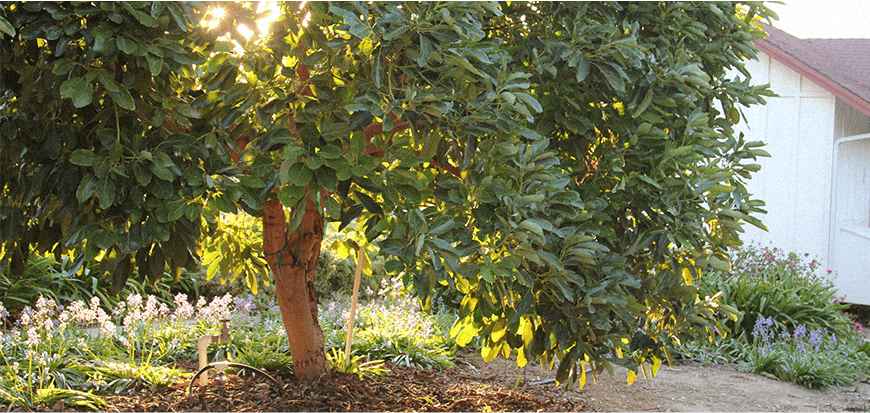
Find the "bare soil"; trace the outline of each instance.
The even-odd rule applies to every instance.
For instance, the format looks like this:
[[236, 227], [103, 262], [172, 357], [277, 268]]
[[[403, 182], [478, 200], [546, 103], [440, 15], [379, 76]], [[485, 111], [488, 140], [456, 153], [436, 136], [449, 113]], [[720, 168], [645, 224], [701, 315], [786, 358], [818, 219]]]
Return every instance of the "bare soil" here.
[[[631, 386], [627, 385], [627, 369], [616, 369], [614, 377], [606, 373], [598, 376], [597, 384], [593, 384], [591, 377], [582, 389], [560, 390], [566, 397], [575, 401], [587, 411], [670, 411], [674, 412], [823, 411], [866, 411], [870, 406], [870, 386], [864, 381], [855, 382], [855, 386], [814, 390], [755, 374], [741, 372], [733, 365], [707, 365], [692, 361], [682, 361], [671, 367], [663, 366], [655, 377], [647, 381], [640, 376]], [[524, 375], [529, 382], [554, 377], [555, 372], [527, 367]], [[515, 379], [519, 370], [498, 359], [489, 369], [499, 366], [506, 374], [512, 370]], [[554, 389], [554, 396], [560, 392]]]
[[[550, 384], [532, 384], [554, 378], [556, 372], [531, 365], [519, 370], [513, 360], [500, 360], [485, 364], [478, 355], [461, 354], [454, 368], [439, 372], [393, 366], [387, 375], [360, 380], [356, 375], [338, 373], [312, 384], [301, 383], [290, 374], [274, 374], [281, 386], [280, 392], [268, 381], [256, 375], [239, 376], [229, 373], [223, 381], [213, 380], [204, 388], [194, 384], [192, 392], [187, 392], [187, 382], [165, 389], [140, 389], [117, 395], [103, 394], [108, 403], [106, 411], [715, 411], [863, 411], [870, 408], [870, 386], [862, 380], [849, 387], [813, 390], [754, 374], [740, 372], [730, 365], [705, 365], [695, 362], [679, 362], [671, 368], [663, 366], [656, 377], [647, 382], [641, 376], [630, 386], [626, 386], [627, 370], [616, 370], [615, 376], [599, 375], [597, 384], [592, 383], [591, 374], [586, 386], [569, 390]], [[53, 406], [41, 406], [40, 411], [74, 411], [61, 403]]]

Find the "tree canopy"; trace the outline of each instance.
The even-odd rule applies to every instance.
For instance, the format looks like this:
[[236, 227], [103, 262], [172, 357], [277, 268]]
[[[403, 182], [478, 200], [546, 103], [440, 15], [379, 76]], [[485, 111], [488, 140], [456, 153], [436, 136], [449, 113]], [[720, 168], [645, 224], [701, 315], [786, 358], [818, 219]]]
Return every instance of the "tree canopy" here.
[[[461, 345], [481, 335], [485, 360], [516, 351], [520, 365], [533, 358], [559, 368], [557, 380], [585, 379], [585, 365], [629, 367], [631, 380], [650, 363], [653, 373], [667, 356], [666, 342], [707, 334], [720, 326], [715, 312], [738, 316], [711, 297], [699, 297], [692, 281], [710, 270], [727, 268], [727, 247], [739, 244], [742, 223], [763, 226], [753, 215], [763, 206], [743, 186], [765, 152], [733, 131], [742, 106], [761, 103], [769, 89], [751, 84], [743, 60], [757, 57], [751, 41], [765, 34], [754, 22], [773, 14], [759, 3], [604, 2], [280, 3], [278, 17], [260, 34], [256, 21], [270, 12], [245, 3], [104, 2], [92, 3], [16, 2], [0, 5], [0, 239], [3, 264], [19, 272], [29, 251], [77, 254], [77, 264], [96, 259], [119, 286], [130, 276], [156, 279], [169, 269], [196, 268], [204, 255], [210, 270], [244, 275], [253, 285], [271, 269], [298, 373], [311, 379], [324, 372], [323, 347], [311, 282], [326, 221], [337, 222], [390, 257], [386, 269], [403, 276], [427, 306], [435, 289], [451, 289], [464, 297], [454, 333]], [[263, 249], [202, 243], [217, 230], [218, 214], [241, 212], [263, 218]], [[225, 13], [213, 28], [201, 23], [219, 8]], [[316, 338], [297, 346], [293, 338]]]

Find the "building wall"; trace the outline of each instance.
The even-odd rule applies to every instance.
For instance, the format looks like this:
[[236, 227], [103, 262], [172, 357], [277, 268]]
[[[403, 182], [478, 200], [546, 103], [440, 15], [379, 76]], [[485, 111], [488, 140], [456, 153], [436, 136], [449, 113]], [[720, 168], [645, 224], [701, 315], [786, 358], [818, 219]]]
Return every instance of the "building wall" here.
[[772, 90], [780, 96], [768, 98], [766, 105], [752, 107], [744, 110], [746, 121], [737, 128], [746, 134], [748, 140], [760, 140], [766, 142], [765, 150], [771, 154], [771, 158], [759, 158], [762, 168], [746, 186], [755, 197], [766, 201], [768, 214], [759, 217], [768, 228], [768, 233], [748, 225], [742, 237], [744, 242], [754, 242], [800, 253], [807, 253], [821, 261], [823, 270], [827, 264], [830, 220], [833, 143], [836, 138], [835, 131], [844, 133], [867, 127], [856, 117], [850, 118], [843, 113], [836, 128], [837, 99], [831, 94], [782, 64], [761, 53], [758, 61], [747, 61], [747, 68], [752, 74], [753, 84], [770, 83]]
[[832, 188], [833, 192], [829, 249], [830, 267], [833, 271], [831, 277], [840, 294], [845, 295], [848, 303], [870, 304], [870, 227], [870, 158], [870, 118], [838, 99], [837, 106], [837, 118], [836, 141], [833, 148], [834, 160]]
[[850, 105], [839, 99], [836, 99], [836, 113], [835, 138], [839, 138], [864, 134], [870, 133], [870, 117], [864, 114]]

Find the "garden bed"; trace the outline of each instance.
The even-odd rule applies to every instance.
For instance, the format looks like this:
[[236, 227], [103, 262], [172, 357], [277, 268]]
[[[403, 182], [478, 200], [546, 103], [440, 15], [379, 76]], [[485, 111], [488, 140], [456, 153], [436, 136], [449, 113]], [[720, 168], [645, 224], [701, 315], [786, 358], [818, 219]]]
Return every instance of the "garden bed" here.
[[[118, 395], [103, 395], [108, 403], [105, 411], [487, 411], [663, 411], [863, 411], [870, 405], [870, 385], [862, 381], [853, 386], [813, 390], [754, 374], [738, 372], [732, 365], [709, 365], [686, 361], [675, 364], [672, 369], [663, 366], [657, 377], [647, 382], [641, 379], [626, 387], [625, 371], [617, 370], [615, 377], [600, 376], [597, 384], [590, 383], [582, 389], [529, 384], [552, 377], [554, 373], [534, 366], [518, 369], [513, 361], [499, 360], [484, 364], [479, 356], [463, 353], [456, 367], [439, 372], [395, 366], [384, 376], [367, 377], [362, 381], [355, 375], [340, 373], [311, 385], [303, 385], [287, 374], [275, 374], [287, 392], [282, 396], [277, 395], [267, 381], [255, 376], [239, 377], [230, 373], [222, 384], [213, 380], [204, 388], [195, 385], [190, 395], [185, 383], [161, 390], [140, 390]], [[41, 410], [65, 411], [64, 405], [44, 406]]]

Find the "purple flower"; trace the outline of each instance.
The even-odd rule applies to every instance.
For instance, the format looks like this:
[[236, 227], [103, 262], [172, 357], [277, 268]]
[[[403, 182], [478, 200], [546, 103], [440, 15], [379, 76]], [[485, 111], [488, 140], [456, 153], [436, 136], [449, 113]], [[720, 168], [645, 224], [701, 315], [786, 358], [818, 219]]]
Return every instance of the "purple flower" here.
[[821, 346], [823, 341], [822, 330], [818, 329], [811, 332], [808, 341], [811, 346], [815, 349], [819, 349]]
[[806, 336], [807, 332], [807, 330], [805, 326], [804, 325], [800, 325], [795, 329], [793, 337], [796, 340], [800, 339]]

